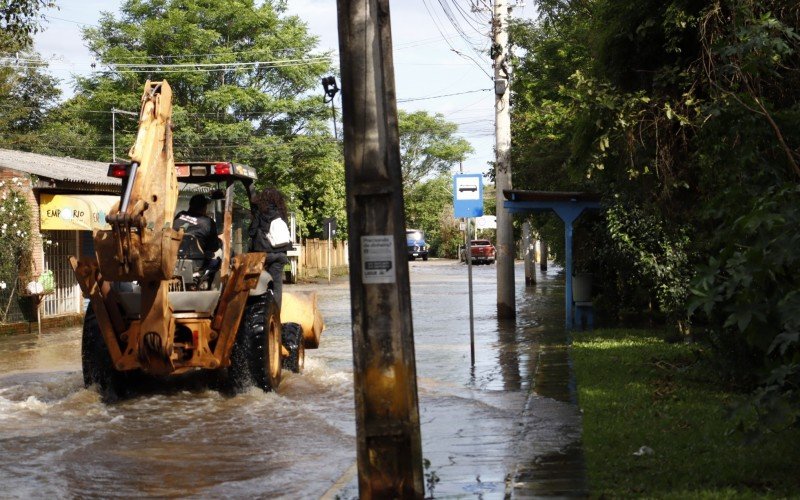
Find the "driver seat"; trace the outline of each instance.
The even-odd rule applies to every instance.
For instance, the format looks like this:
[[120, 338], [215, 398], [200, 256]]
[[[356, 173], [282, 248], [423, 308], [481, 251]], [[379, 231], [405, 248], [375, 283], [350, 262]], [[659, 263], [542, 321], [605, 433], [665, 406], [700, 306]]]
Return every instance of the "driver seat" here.
[[181, 282], [181, 290], [185, 291], [196, 290], [207, 290], [211, 288], [216, 276], [218, 268], [217, 259], [207, 258], [202, 248], [199, 241], [194, 235], [188, 234], [184, 234], [178, 251], [178, 258], [174, 269], [173, 276]]

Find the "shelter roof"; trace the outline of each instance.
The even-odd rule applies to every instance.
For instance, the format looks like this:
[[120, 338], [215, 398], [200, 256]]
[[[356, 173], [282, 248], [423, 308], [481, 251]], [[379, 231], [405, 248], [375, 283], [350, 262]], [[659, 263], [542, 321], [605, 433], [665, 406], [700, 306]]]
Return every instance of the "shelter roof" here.
[[600, 197], [598, 194], [583, 192], [538, 191], [520, 190], [504, 190], [503, 192], [506, 199], [510, 201], [551, 202], [563, 201], [566, 202], [600, 202]]
[[96, 185], [121, 185], [121, 180], [108, 177], [108, 163], [64, 157], [59, 157], [4, 149], [0, 149], [0, 167], [6, 168], [35, 175], [42, 178]]

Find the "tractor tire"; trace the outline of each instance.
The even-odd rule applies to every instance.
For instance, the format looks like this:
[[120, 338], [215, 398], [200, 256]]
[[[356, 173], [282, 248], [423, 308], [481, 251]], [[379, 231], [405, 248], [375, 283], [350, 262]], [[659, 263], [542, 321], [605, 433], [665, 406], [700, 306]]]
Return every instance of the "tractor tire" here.
[[282, 343], [289, 352], [289, 356], [283, 360], [283, 368], [290, 370], [294, 373], [302, 373], [304, 368], [305, 352], [302, 327], [296, 323], [287, 323], [283, 325], [282, 334]]
[[115, 368], [93, 310], [91, 304], [87, 309], [84, 319], [84, 324], [82, 336], [82, 350], [81, 354], [84, 385], [86, 388], [96, 385], [104, 402], [109, 403], [114, 402], [126, 397], [129, 391], [128, 375], [124, 372], [119, 371]]
[[228, 370], [228, 379], [234, 390], [238, 392], [251, 383], [265, 391], [276, 390], [280, 384], [281, 378], [281, 327], [278, 309], [270, 290], [262, 296], [251, 299], [245, 309], [231, 356], [231, 365]]

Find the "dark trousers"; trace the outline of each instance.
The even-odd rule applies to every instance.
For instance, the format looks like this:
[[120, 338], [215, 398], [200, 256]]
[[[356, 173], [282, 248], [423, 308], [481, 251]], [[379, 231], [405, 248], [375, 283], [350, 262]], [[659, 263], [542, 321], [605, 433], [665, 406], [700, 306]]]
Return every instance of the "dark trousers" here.
[[267, 270], [272, 277], [273, 281], [273, 291], [276, 304], [280, 311], [282, 296], [282, 287], [284, 271], [284, 263], [279, 260], [268, 265]]

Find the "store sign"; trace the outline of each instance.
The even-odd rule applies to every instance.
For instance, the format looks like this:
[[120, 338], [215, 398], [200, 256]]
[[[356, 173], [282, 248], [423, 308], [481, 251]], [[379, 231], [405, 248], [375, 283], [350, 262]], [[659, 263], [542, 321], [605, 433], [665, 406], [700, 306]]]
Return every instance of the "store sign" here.
[[104, 221], [110, 210], [119, 200], [119, 196], [103, 195], [64, 195], [40, 194], [40, 230], [103, 230], [110, 229], [110, 225]]

